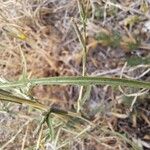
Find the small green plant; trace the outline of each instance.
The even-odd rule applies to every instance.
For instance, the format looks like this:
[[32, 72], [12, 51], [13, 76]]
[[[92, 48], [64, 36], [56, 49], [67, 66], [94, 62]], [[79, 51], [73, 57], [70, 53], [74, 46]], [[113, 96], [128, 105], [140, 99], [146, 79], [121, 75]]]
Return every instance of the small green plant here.
[[150, 64], [150, 58], [148, 57], [145, 58], [134, 56], [127, 58], [127, 62], [129, 66], [136, 66], [141, 64], [145, 64], [146, 65]]
[[109, 17], [113, 17], [114, 15], [114, 18], [117, 14], [118, 10], [118, 8], [113, 6], [107, 6], [105, 9], [104, 6], [101, 6], [97, 4], [95, 4], [95, 15], [94, 13], [95, 18], [99, 20], [100, 18], [100, 20], [103, 19], [104, 15], [104, 11], [106, 11], [106, 15]]
[[121, 38], [120, 33], [116, 31], [113, 31], [112, 34], [102, 33], [104, 32], [99, 33], [96, 37], [96, 41], [97, 40], [101, 43], [105, 45], [109, 46], [113, 48], [118, 48], [120, 46]]
[[140, 42], [136, 41], [137, 42], [129, 42], [127, 43], [127, 47], [129, 50], [130, 51], [136, 50], [140, 45]]

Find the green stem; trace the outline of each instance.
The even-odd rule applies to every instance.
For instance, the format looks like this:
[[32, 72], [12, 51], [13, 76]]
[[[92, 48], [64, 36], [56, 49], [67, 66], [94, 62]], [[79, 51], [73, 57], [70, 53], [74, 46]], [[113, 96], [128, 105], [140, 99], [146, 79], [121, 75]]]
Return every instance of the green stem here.
[[20, 87], [28, 85], [28, 84], [32, 86], [39, 85], [102, 85], [119, 86], [124, 86], [136, 88], [141, 88], [150, 89], [150, 82], [138, 81], [139, 80], [122, 79], [118, 78], [100, 77], [93, 77], [71, 76], [64, 76], [62, 77], [52, 77], [46, 78], [32, 79], [24, 81], [17, 81], [6, 83], [0, 83], [0, 88]]
[[37, 109], [47, 111], [48, 109], [48, 107], [40, 103], [33, 100], [30, 100], [15, 96], [10, 93], [0, 89], [0, 100], [6, 101], [13, 102], [21, 104], [26, 104], [31, 106]]

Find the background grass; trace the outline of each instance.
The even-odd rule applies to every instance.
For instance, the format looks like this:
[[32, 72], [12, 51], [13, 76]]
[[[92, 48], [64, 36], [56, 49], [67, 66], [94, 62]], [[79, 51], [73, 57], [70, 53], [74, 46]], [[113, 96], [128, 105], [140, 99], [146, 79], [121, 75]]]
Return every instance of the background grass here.
[[[5, 1], [1, 0], [0, 13], [0, 64], [1, 86], [0, 96], [1, 100], [7, 100], [7, 102], [1, 101], [0, 126], [0, 143], [1, 149], [70, 149], [94, 149], [98, 150], [105, 149], [146, 149], [150, 148], [149, 142], [150, 138], [149, 131], [150, 124], [149, 111], [149, 90], [127, 87], [122, 85], [137, 87], [129, 81], [137, 79], [142, 86], [149, 89], [149, 73], [150, 69], [149, 58], [149, 52], [150, 48], [149, 41], [149, 34], [150, 30], [148, 25], [150, 5], [147, 0], [139, 1], [99, 1], [87, 0], [81, 1], [57, 0], [13, 1], [9, 0]], [[84, 81], [89, 85], [94, 82], [94, 86], [79, 86], [79, 79], [74, 77], [66, 78], [61, 77], [49, 78], [53, 76], [86, 76], [108, 76], [107, 81], [102, 87], [101, 82], [103, 78], [84, 78], [80, 77], [82, 83]], [[117, 86], [109, 87], [110, 84], [116, 83], [114, 77], [127, 78], [127, 80], [117, 79]], [[48, 86], [52, 81], [54, 85], [54, 78], [57, 85]], [[58, 84], [69, 82], [67, 86]], [[21, 104], [10, 103], [10, 101], [20, 103]], [[46, 110], [46, 112], [39, 111], [38, 109]], [[121, 81], [121, 87], [117, 88]], [[31, 84], [37, 84], [35, 87]], [[139, 83], [134, 82], [137, 86]]]

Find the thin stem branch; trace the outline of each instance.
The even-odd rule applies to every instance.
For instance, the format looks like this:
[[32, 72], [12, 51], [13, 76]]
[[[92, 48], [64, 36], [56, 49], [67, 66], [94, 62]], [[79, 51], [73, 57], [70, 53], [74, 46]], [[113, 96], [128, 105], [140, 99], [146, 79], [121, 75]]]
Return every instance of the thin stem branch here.
[[[79, 33], [76, 34], [79, 35], [77, 34], [81, 35], [81, 37], [77, 36], [79, 37], [80, 44], [81, 44], [83, 48], [82, 53], [83, 51], [82, 62], [82, 75], [83, 77], [86, 76], [86, 60], [87, 48], [87, 44], [86, 46], [87, 42], [86, 30], [87, 16], [87, 5], [85, 8], [84, 5], [83, 1], [77, 0], [78, 4], [79, 11], [80, 15], [80, 19], [83, 27], [83, 33], [82, 35], [77, 25], [76, 24], [76, 28], [77, 28]], [[79, 112], [81, 108], [80, 104], [82, 99], [84, 86], [81, 86], [80, 89], [79, 96], [77, 102], [77, 111], [79, 114]]]
[[32, 79], [28, 79], [25, 81], [16, 81], [5, 83], [0, 83], [0, 89], [5, 88], [20, 87], [29, 85], [33, 86], [38, 85], [102, 85], [119, 86], [125, 86], [135, 88], [141, 88], [150, 89], [150, 82], [146, 82], [137, 80], [123, 79], [118, 78], [100, 77], [90, 77], [84, 76], [86, 77], [78, 76], [64, 76], [62, 77], [52, 77], [46, 78]]

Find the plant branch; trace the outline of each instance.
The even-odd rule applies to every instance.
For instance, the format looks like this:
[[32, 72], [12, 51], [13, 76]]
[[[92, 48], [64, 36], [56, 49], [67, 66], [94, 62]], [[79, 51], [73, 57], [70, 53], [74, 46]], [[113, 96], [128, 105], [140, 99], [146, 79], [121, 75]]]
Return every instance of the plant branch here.
[[78, 76], [65, 76], [61, 77], [51, 77], [47, 78], [31, 79], [23, 80], [19, 81], [15, 81], [6, 83], [0, 83], [0, 89], [5, 88], [20, 87], [29, 85], [33, 86], [38, 85], [102, 85], [119, 86], [123, 86], [135, 88], [141, 88], [150, 89], [150, 82], [148, 82], [136, 80], [125, 79], [104, 77], [90, 77], [84, 76], [86, 77]]

